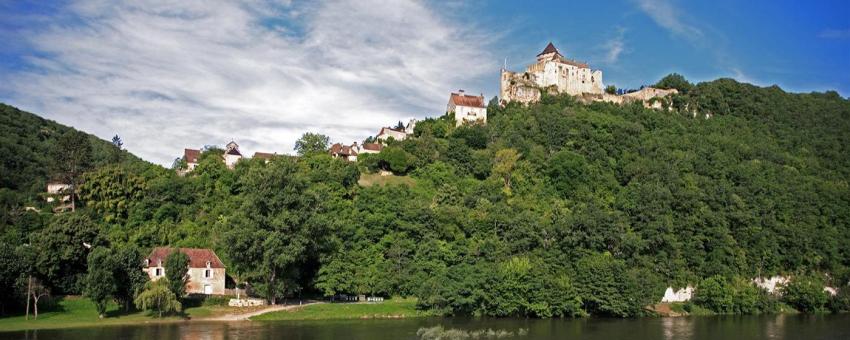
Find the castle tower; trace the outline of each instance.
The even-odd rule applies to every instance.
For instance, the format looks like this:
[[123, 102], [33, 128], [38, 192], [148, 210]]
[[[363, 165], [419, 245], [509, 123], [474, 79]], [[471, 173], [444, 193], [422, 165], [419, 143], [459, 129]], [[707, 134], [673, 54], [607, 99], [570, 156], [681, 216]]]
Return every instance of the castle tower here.
[[551, 42], [549, 42], [542, 52], [537, 55], [537, 60], [538, 62], [542, 62], [546, 60], [551, 60], [554, 56], [558, 56], [563, 57], [563, 56]]

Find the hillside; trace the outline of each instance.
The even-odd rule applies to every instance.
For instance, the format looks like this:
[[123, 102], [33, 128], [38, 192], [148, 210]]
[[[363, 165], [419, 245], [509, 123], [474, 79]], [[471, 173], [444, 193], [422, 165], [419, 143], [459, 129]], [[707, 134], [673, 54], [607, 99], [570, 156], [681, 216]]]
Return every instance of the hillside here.
[[[0, 152], [3, 156], [0, 165], [0, 189], [8, 189], [26, 195], [26, 200], [33, 200], [35, 195], [44, 191], [46, 182], [54, 175], [55, 162], [52, 156], [55, 152], [55, 144], [57, 139], [64, 134], [76, 130], [5, 104], [0, 103]], [[112, 162], [117, 158], [131, 166], [142, 166], [150, 164], [125, 151], [117, 155], [113, 144], [91, 135], [87, 135], [92, 148], [92, 167], [96, 168]]]
[[[448, 314], [554, 316], [606, 315], [629, 316], [645, 314], [644, 306], [657, 302], [667, 285], [713, 287], [735, 298], [735, 313], [775, 312], [777, 299], [743, 287], [751, 277], [792, 273], [837, 287], [847, 284], [850, 265], [850, 102], [835, 93], [792, 94], [775, 87], [761, 88], [724, 79], [694, 85], [677, 83], [681, 94], [671, 98], [672, 111], [648, 110], [641, 105], [583, 104], [568, 95], [542, 97], [540, 104], [489, 106], [487, 124], [455, 128], [452, 117], [431, 118], [416, 125], [416, 138], [390, 144], [379, 154], [360, 156], [357, 163], [348, 163], [318, 151], [297, 157], [279, 156], [268, 163], [246, 159], [230, 172], [214, 153], [202, 154], [197, 168], [184, 178], [167, 171], [143, 171], [124, 165], [96, 166], [81, 189], [87, 208], [57, 216], [38, 226], [8, 224], [0, 246], [0, 255], [25, 251], [14, 246], [28, 241], [46, 253], [63, 251], [57, 231], [72, 241], [84, 234], [100, 246], [137, 248], [143, 254], [154, 246], [213, 247], [237, 282], [248, 282], [258, 294], [271, 299], [305, 293], [332, 295], [338, 293], [417, 296], [420, 308]], [[80, 292], [86, 268], [83, 251], [71, 251], [55, 262], [34, 260], [37, 275], [63, 292]], [[41, 154], [49, 143], [37, 138], [41, 126], [59, 126], [7, 108], [20, 117], [16, 136], [33, 147], [2, 143], [31, 153], [26, 162], [10, 161], [4, 152], [4, 169], [34, 169], [48, 162]], [[389, 169], [413, 184], [357, 185], [360, 174]], [[39, 177], [30, 175], [11, 180], [3, 187], [26, 188]], [[0, 263], [2, 277], [17, 277], [23, 269]]]

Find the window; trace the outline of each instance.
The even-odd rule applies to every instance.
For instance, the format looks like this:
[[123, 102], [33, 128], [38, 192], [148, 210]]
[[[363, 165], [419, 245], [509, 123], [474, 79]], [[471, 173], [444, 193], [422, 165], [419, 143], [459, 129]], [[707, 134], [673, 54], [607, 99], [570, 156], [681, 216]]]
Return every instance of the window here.
[[206, 278], [210, 278], [211, 276], [211, 271], [210, 269], [206, 269], [204, 273], [204, 277]]
[[162, 268], [156, 268], [155, 271], [155, 276], [162, 276]]

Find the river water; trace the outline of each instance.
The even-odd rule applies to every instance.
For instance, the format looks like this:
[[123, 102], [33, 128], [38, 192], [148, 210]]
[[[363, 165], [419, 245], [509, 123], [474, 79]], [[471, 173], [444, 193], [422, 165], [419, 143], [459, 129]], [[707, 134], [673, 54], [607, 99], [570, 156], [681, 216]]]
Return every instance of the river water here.
[[499, 319], [431, 318], [383, 320], [317, 321], [287, 321], [269, 322], [251, 321], [224, 323], [191, 322], [51, 330], [20, 332], [0, 332], [0, 339], [77, 339], [81, 340], [114, 339], [188, 339], [192, 340], [243, 339], [344, 339], [348, 340], [431, 339], [482, 339], [580, 339], [584, 340], [611, 339], [645, 340], [664, 339], [796, 339], [806, 340], [850, 339], [850, 314], [837, 315], [787, 315], [612, 319], [593, 318], [579, 319]]

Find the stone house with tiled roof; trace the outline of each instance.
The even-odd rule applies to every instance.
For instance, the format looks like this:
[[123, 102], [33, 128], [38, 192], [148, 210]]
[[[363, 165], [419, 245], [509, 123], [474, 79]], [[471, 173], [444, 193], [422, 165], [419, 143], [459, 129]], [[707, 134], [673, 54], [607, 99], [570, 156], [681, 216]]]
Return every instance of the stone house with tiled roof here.
[[[186, 288], [187, 294], [196, 294], [221, 295], [225, 294], [225, 266], [212, 249], [188, 248], [178, 248], [180, 252], [186, 254], [189, 258], [189, 268], [187, 273], [189, 278]], [[165, 277], [166, 258], [176, 249], [165, 247], [155, 247], [145, 261], [143, 269], [153, 282]]]
[[271, 161], [276, 154], [272, 153], [259, 152], [255, 152], [253, 156], [252, 155], [252, 159], [262, 159], [267, 163]]
[[480, 96], [468, 95], [462, 90], [460, 90], [456, 93], [451, 93], [447, 106], [446, 112], [454, 115], [456, 122], [456, 126], [460, 126], [466, 123], [477, 123], [486, 124], [487, 116], [487, 107], [482, 93]]
[[330, 155], [334, 158], [340, 158], [346, 161], [356, 161], [360, 149], [356, 141], [351, 145], [344, 145], [340, 143], [336, 143], [331, 146], [329, 150]]
[[196, 149], [190, 149], [186, 148], [184, 151], [184, 159], [187, 165], [186, 171], [191, 171], [195, 169], [198, 165], [201, 151]]

